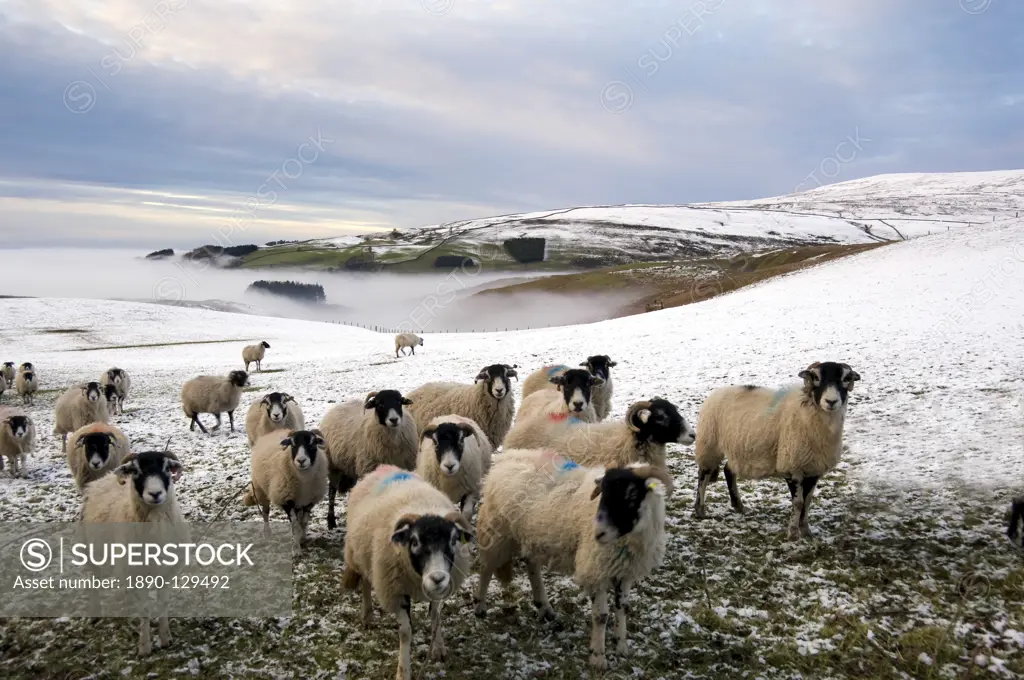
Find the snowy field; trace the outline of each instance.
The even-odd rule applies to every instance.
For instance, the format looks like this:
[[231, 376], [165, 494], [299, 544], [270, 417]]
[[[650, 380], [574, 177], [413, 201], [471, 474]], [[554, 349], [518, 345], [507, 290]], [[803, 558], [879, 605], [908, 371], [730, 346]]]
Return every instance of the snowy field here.
[[[591, 325], [495, 334], [429, 335], [415, 356], [395, 360], [391, 337], [327, 324], [147, 304], [60, 299], [3, 299], [2, 361], [33, 361], [46, 391], [29, 410], [42, 436], [26, 480], [0, 477], [0, 515], [4, 520], [71, 521], [78, 509], [78, 495], [51, 431], [57, 390], [116, 364], [132, 373], [134, 392], [123, 416], [114, 418], [140, 448], [161, 448], [168, 438], [185, 465], [178, 496], [189, 520], [259, 519], [239, 501], [249, 477], [245, 434], [189, 432], [178, 402], [180, 385], [194, 375], [239, 369], [241, 345], [263, 339], [272, 345], [235, 419], [264, 392], [281, 389], [297, 396], [312, 426], [332, 404], [384, 388], [410, 390], [431, 379], [470, 381], [482, 366], [499, 362], [519, 365], [522, 376], [538, 366], [604, 353], [617, 360], [613, 415], [620, 418], [633, 401], [659, 395], [674, 401], [692, 424], [708, 391], [724, 383], [786, 384], [812, 361], [844, 361], [863, 377], [851, 395], [842, 466], [821, 481], [810, 519], [816, 538], [794, 545], [783, 540], [789, 497], [782, 481], [742, 482], [747, 515], [730, 513], [724, 482], [711, 485], [708, 520], [692, 520], [693, 447], [669, 447], [678, 490], [669, 506], [669, 545], [665, 565], [635, 591], [630, 622], [631, 659], [611, 655], [607, 678], [756, 677], [1018, 677], [1024, 673], [1024, 557], [1006, 543], [1004, 516], [1012, 494], [1024, 491], [1024, 221], [1004, 221], [894, 244], [697, 304]], [[326, 531], [323, 504], [314, 511], [312, 550], [294, 563], [297, 586], [292, 619], [172, 619], [173, 646], [141, 662], [135, 656], [136, 626], [131, 619], [0, 620], [0, 677], [98, 677], [379, 678], [394, 675], [398, 625], [380, 616], [369, 631], [358, 625], [359, 595], [340, 589], [343, 533]], [[472, 617], [469, 596], [475, 576], [445, 615], [449, 657], [446, 665], [426, 660], [426, 608], [414, 607], [413, 669], [416, 678], [585, 678], [590, 611], [569, 579], [547, 578], [560, 628], [537, 623], [524, 576], [502, 596], [493, 584], [491, 615], [484, 621]]]

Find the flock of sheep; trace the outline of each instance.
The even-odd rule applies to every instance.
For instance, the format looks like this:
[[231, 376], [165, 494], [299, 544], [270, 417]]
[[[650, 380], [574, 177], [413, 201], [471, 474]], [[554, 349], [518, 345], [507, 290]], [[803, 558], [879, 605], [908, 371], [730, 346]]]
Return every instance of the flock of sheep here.
[[[703, 403], [696, 431], [670, 401], [657, 396], [631, 404], [621, 419], [611, 416], [614, 360], [595, 354], [576, 366], [544, 366], [531, 373], [522, 384], [523, 398], [517, 414], [512, 381], [519, 381], [517, 365], [495, 364], [483, 367], [469, 383], [429, 382], [405, 394], [388, 388], [330, 408], [316, 428], [308, 428], [295, 397], [279, 391], [264, 395], [249, 405], [244, 425], [251, 451], [251, 482], [242, 503], [259, 507], [265, 523], [276, 506], [288, 516], [297, 554], [307, 548], [307, 529], [313, 507], [327, 498], [327, 528], [337, 528], [336, 497], [348, 493], [342, 585], [361, 592], [364, 622], [373, 614], [372, 598], [399, 621], [399, 678], [411, 678], [411, 603], [429, 601], [431, 659], [443, 659], [446, 653], [441, 620], [442, 603], [457, 593], [471, 569], [470, 543], [475, 543], [479, 582], [474, 598], [476, 616], [486, 617], [488, 585], [494, 575], [507, 584], [519, 559], [523, 561], [540, 617], [556, 617], [545, 593], [542, 569], [572, 576], [593, 601], [589, 664], [598, 669], [606, 668], [605, 635], [612, 609], [615, 653], [628, 654], [626, 605], [632, 588], [661, 564], [665, 553], [666, 498], [675, 488], [666, 461], [667, 444], [694, 444], [698, 474], [693, 515], [704, 519], [706, 487], [723, 472], [733, 510], [744, 512], [737, 480], [785, 478], [792, 498], [788, 535], [791, 540], [810, 535], [808, 512], [818, 479], [839, 464], [849, 392], [861, 377], [848, 364], [816, 362], [797, 374], [803, 383], [777, 389], [747, 385], [716, 388]], [[184, 522], [173, 490], [183, 466], [172, 452], [132, 452], [128, 438], [108, 420], [129, 396], [130, 379], [126, 371], [112, 367], [98, 381], [75, 384], [57, 399], [54, 435], [62, 436], [69, 467], [83, 496], [82, 522]], [[237, 369], [224, 376], [200, 376], [184, 383], [181, 405], [193, 431], [202, 414], [228, 415], [230, 429], [249, 375]], [[0, 448], [18, 475], [36, 437], [31, 420], [23, 414], [4, 414]], [[27, 403], [36, 383], [32, 364], [22, 364], [16, 377], [12, 363], [4, 364], [4, 386], [13, 377]], [[243, 362], [260, 368], [268, 342], [244, 347]], [[1024, 517], [1024, 498], [1015, 502], [1009, 536], [1019, 540]], [[151, 652], [149, 619], [140, 624], [139, 653]], [[396, 348], [422, 346], [422, 338], [407, 333], [396, 337]], [[158, 626], [162, 646], [171, 640], [166, 616]]]

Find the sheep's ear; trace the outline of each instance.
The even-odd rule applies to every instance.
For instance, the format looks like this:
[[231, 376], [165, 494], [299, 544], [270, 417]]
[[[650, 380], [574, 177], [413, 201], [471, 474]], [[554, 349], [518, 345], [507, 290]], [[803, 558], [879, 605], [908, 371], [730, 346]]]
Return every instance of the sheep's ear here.
[[427, 427], [423, 432], [421, 439], [425, 439], [429, 437], [429, 438], [433, 439], [436, 432], [436, 427]]
[[803, 370], [798, 373], [798, 377], [806, 381], [813, 381], [819, 378], [818, 374], [813, 370], [809, 368]]
[[485, 380], [489, 378], [489, 373], [486, 367], [480, 371], [476, 377], [475, 381]]
[[270, 400], [269, 396], [264, 396], [260, 401], [261, 404], [269, 406], [270, 404]]
[[602, 385], [606, 381], [598, 376], [591, 376], [589, 381], [591, 386], [598, 386]]
[[119, 483], [123, 485], [128, 479], [133, 477], [139, 471], [135, 460], [130, 461], [122, 464], [113, 470]]
[[610, 367], [615, 367], [617, 364], [617, 362], [609, 360], [606, 364]]
[[[116, 441], [116, 440], [115, 436], [111, 433], [104, 433], [106, 438], [108, 441], [110, 445], [114, 445]], [[81, 438], [80, 441], [81, 443]]]
[[408, 545], [413, 524], [417, 521], [418, 516], [409, 514], [400, 518], [396, 524], [390, 541], [399, 545]]
[[177, 482], [180, 478], [183, 467], [179, 460], [171, 458], [165, 458], [164, 463], [164, 470], [171, 475], [174, 482]]
[[549, 382], [561, 386], [565, 384], [565, 380], [563, 375], [557, 375], [549, 378]]
[[280, 445], [280, 446], [285, 447], [292, 447], [294, 442], [293, 441], [292, 437], [288, 437], [286, 438], [281, 440]]
[[595, 499], [602, 493], [602, 488], [603, 476], [595, 479], [595, 487], [592, 492], [591, 496], [591, 500]]
[[459, 532], [460, 542], [464, 544], [469, 542], [475, 540], [475, 532], [470, 524], [462, 513], [456, 510], [454, 510], [446, 515], [445, 519], [455, 524]]
[[459, 425], [460, 432], [461, 431], [465, 437], [475, 436], [476, 432], [470, 425], [463, 423]]
[[367, 397], [364, 404], [364, 410], [367, 409], [375, 408], [377, 403], [375, 397], [377, 392], [371, 392]]
[[579, 364], [580, 367], [584, 367], [588, 368], [591, 366], [590, 365], [589, 361], [584, 361]]
[[636, 414], [636, 418], [642, 423], [646, 424], [651, 416], [651, 411], [648, 409], [640, 409]]
[[413, 401], [405, 397], [404, 396], [400, 402], [404, 405], [410, 405], [414, 403]]

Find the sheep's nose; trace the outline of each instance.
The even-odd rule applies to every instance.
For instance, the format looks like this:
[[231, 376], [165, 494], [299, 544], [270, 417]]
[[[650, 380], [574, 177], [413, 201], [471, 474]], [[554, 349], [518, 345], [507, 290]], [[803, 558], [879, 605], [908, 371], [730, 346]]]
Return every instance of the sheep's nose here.
[[456, 466], [455, 463], [446, 463], [444, 466], [445, 470], [450, 473], [454, 470]]
[[442, 588], [446, 585], [449, 580], [448, 574], [441, 572], [435, 572], [431, 573], [429, 577], [432, 584], [435, 588]]
[[830, 409], [835, 407], [835, 406], [838, 401], [837, 399], [826, 399], [825, 401]]
[[158, 504], [158, 503], [162, 502], [164, 496], [164, 492], [148, 492], [147, 495], [149, 499], [152, 503]]
[[396, 417], [392, 417], [388, 419], [389, 424], [393, 426], [397, 425], [399, 421], [400, 420]]
[[573, 404], [574, 410], [578, 412], [582, 410], [584, 405], [582, 401], [574, 401]]

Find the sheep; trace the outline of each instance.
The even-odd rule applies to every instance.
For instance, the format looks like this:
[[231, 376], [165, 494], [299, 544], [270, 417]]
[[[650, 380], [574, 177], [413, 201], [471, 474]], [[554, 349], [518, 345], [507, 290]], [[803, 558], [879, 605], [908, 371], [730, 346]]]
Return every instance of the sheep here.
[[836, 467], [840, 459], [843, 428], [847, 406], [848, 394], [860, 377], [848, 364], [832, 362], [815, 362], [798, 374], [804, 383], [775, 390], [751, 385], [722, 387], [713, 391], [702, 405], [695, 454], [698, 471], [694, 516], [702, 520], [706, 515], [704, 498], [708, 483], [716, 481], [721, 463], [726, 460], [724, 471], [732, 508], [741, 514], [744, 510], [736, 480], [780, 477], [786, 480], [791, 494], [792, 504], [788, 535], [791, 541], [811, 534], [806, 515], [819, 477]]
[[1021, 530], [1024, 525], [1024, 495], [1013, 499], [1011, 507], [1011, 515], [1009, 524], [1008, 535], [1011, 544], [1017, 545], [1019, 542], [1019, 547], [1024, 549], [1024, 531]]
[[3, 393], [9, 389], [11, 385], [10, 384], [5, 377], [1, 371], [0, 374], [0, 400], [2, 398]]
[[88, 382], [73, 386], [63, 393], [58, 399], [55, 406], [55, 423], [53, 434], [62, 436], [62, 453], [67, 453], [67, 440], [68, 434], [72, 433], [88, 424], [95, 422], [109, 423], [109, 414], [105, 397], [98, 382]]
[[587, 423], [571, 418], [561, 422], [548, 419], [532, 421], [517, 433], [515, 442], [510, 435], [508, 448], [550, 448], [567, 456], [580, 465], [594, 467], [620, 467], [639, 462], [666, 469], [665, 446], [670, 443], [693, 444], [695, 431], [670, 401], [656, 397], [632, 405], [622, 421], [609, 421], [598, 423]]
[[665, 519], [665, 494], [672, 491], [672, 481], [666, 470], [656, 466], [604, 467], [584, 467], [551, 450], [511, 450], [500, 455], [484, 483], [483, 500], [477, 525], [479, 550], [480, 578], [475, 598], [475, 615], [485, 618], [487, 589], [493, 574], [506, 585], [512, 580], [514, 559], [524, 556], [535, 606], [544, 620], [556, 618], [545, 592], [541, 572], [543, 568], [559, 573], [571, 575], [593, 602], [590, 665], [599, 670], [606, 669], [605, 633], [608, 617], [608, 590], [614, 593], [616, 653], [628, 655], [626, 611], [630, 589], [662, 563], [666, 550]]
[[397, 617], [399, 624], [399, 660], [396, 678], [411, 680], [412, 601], [428, 601], [431, 624], [430, 659], [443, 660], [446, 655], [441, 618], [442, 603], [457, 594], [470, 569], [469, 542], [475, 537], [471, 526], [445, 495], [415, 474], [390, 465], [382, 465], [358, 482], [352, 490], [348, 508], [348, 533], [345, 539], [343, 585], [348, 590], [361, 589], [363, 625], [370, 625], [373, 611], [372, 598], [373, 594], [382, 608]]
[[262, 371], [261, 362], [265, 355], [265, 350], [271, 347], [266, 341], [262, 341], [258, 344], [245, 346], [242, 351], [242, 356], [245, 367], [245, 371], [248, 372], [250, 363], [255, 363], [257, 371]]
[[335, 406], [324, 415], [320, 427], [328, 445], [329, 489], [327, 523], [329, 529], [336, 529], [335, 504], [336, 495], [347, 493], [355, 484], [357, 480], [383, 464], [389, 464], [412, 471], [416, 466], [418, 425], [412, 414], [404, 411], [403, 407], [414, 403], [396, 390], [385, 389], [378, 392], [370, 392], [364, 400], [353, 400]]
[[100, 379], [100, 384], [104, 386], [111, 385], [115, 386], [118, 397], [116, 403], [117, 413], [123, 413], [123, 404], [127, 399], [129, 394], [131, 383], [130, 377], [128, 373], [122, 369], [114, 367], [104, 372]]
[[89, 483], [105, 475], [118, 467], [131, 451], [130, 441], [123, 431], [111, 424], [102, 422], [94, 422], [78, 429], [70, 436], [69, 445], [67, 449], [67, 462], [77, 486], [80, 491]]
[[2, 409], [0, 413], [0, 465], [0, 471], [4, 470], [4, 458], [8, 459], [11, 466], [11, 476], [16, 477], [25, 476], [25, 465], [27, 456], [35, 450], [36, 429], [31, 419], [25, 415], [9, 409]]
[[[111, 475], [106, 475], [86, 485], [79, 521], [86, 524], [160, 523], [177, 527], [187, 527], [176, 498], [174, 484], [180, 477], [182, 466], [175, 455], [169, 452], [147, 451], [128, 455]], [[143, 616], [140, 620], [138, 650], [140, 655], [148, 655], [152, 652], [150, 618]], [[158, 617], [158, 630], [161, 647], [167, 647], [171, 640], [167, 614]], [[161, 595], [166, 595], [166, 590], [160, 590]]]
[[16, 391], [22, 398], [25, 405], [33, 405], [35, 393], [38, 391], [38, 381], [33, 371], [24, 371], [18, 373], [15, 379], [15, 387]]
[[103, 386], [104, 392], [104, 397], [107, 402], [109, 413], [118, 413], [119, 395], [117, 386], [112, 384], [107, 384]]
[[300, 407], [295, 398], [285, 392], [271, 392], [250, 406], [246, 414], [245, 427], [250, 447], [259, 438], [270, 431], [279, 429], [292, 430], [304, 430], [304, 416]]
[[29, 372], [35, 372], [34, 365], [30, 362], [24, 362], [19, 366], [18, 373]]
[[517, 365], [495, 364], [482, 368], [471, 385], [447, 382], [428, 382], [407, 395], [415, 403], [411, 410], [420, 426], [419, 436], [430, 421], [441, 415], [455, 414], [474, 420], [486, 434], [494, 451], [500, 447], [511, 426], [515, 412], [515, 404], [509, 377], [518, 380], [516, 369]]
[[265, 525], [269, 525], [270, 505], [283, 509], [291, 524], [295, 550], [299, 553], [307, 544], [307, 529], [312, 507], [323, 499], [327, 491], [328, 479], [325, 442], [319, 432], [289, 429], [269, 432], [258, 439], [252, 448], [251, 459], [251, 484], [243, 499], [244, 506], [259, 505]]
[[448, 415], [434, 418], [424, 431], [421, 439], [416, 468], [417, 474], [447, 495], [449, 499], [456, 503], [468, 521], [472, 518], [481, 489], [482, 483], [491, 466], [493, 452], [487, 437], [473, 420], [454, 415]]
[[516, 421], [506, 437], [508, 448], [524, 448], [515, 442], [521, 430], [531, 421], [539, 417], [549, 418], [555, 421], [564, 421], [571, 417], [576, 421], [589, 422], [597, 422], [597, 416], [591, 401], [593, 388], [602, 384], [603, 380], [582, 369], [569, 369], [563, 373], [550, 378], [551, 383], [557, 386], [558, 391], [541, 390], [524, 397], [517, 414]]
[[[610, 369], [618, 364], [607, 355], [594, 355], [578, 365], [585, 368], [592, 374], [602, 379], [603, 383], [594, 386], [591, 397], [591, 402], [594, 406], [598, 421], [603, 421], [610, 414], [613, 388], [611, 373]], [[548, 365], [531, 373], [523, 383], [522, 392], [524, 400], [528, 396], [538, 391], [556, 389], [550, 379], [563, 374], [571, 368], [567, 365]]]
[[181, 401], [184, 412], [190, 419], [190, 431], [194, 431], [196, 424], [205, 435], [210, 433], [197, 418], [200, 413], [210, 413], [216, 416], [216, 424], [211, 431], [217, 431], [222, 425], [221, 412], [227, 412], [231, 431], [234, 433], [233, 414], [238, 405], [243, 388], [248, 384], [248, 374], [244, 371], [236, 370], [230, 372], [227, 377], [202, 375], [188, 381], [184, 385], [181, 392]]
[[13, 361], [8, 361], [3, 363], [2, 368], [2, 373], [4, 378], [9, 385], [13, 384], [15, 379], [15, 365]]
[[415, 355], [415, 346], [422, 346], [424, 342], [423, 338], [413, 333], [400, 333], [395, 336], [395, 344], [396, 358], [399, 358], [399, 352], [401, 349], [404, 356], [404, 349], [409, 348], [412, 354]]

